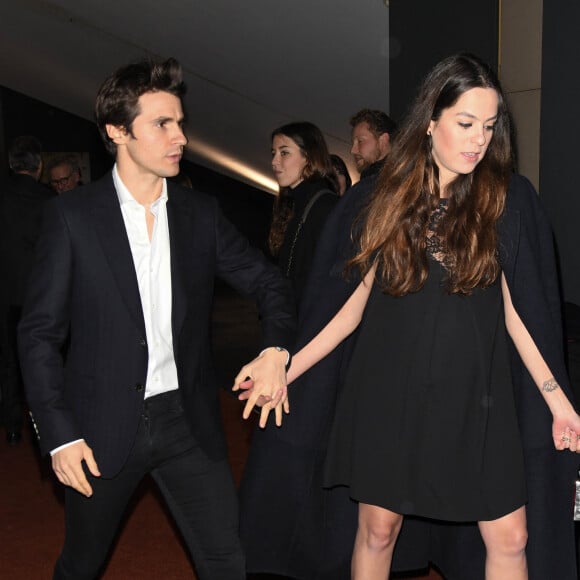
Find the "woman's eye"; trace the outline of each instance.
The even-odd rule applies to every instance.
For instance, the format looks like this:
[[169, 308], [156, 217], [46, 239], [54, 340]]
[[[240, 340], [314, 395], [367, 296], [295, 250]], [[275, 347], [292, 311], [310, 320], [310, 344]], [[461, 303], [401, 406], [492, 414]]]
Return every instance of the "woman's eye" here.
[[495, 125], [489, 125], [484, 128], [488, 131], [494, 131], [495, 127]]
[[470, 123], [462, 123], [460, 122], [459, 124], [462, 128], [467, 129], [471, 127], [473, 125]]

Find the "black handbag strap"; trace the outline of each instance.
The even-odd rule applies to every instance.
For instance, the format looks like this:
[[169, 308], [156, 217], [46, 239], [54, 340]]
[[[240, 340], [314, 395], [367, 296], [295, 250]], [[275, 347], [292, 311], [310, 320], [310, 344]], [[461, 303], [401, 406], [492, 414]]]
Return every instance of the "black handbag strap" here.
[[304, 209], [296, 230], [290, 249], [288, 262], [286, 270], [286, 277], [290, 277], [290, 273], [293, 262], [294, 253], [295, 247], [303, 225], [305, 222], [315, 202], [322, 196], [327, 194], [336, 195], [331, 189], [321, 189], [313, 195]]

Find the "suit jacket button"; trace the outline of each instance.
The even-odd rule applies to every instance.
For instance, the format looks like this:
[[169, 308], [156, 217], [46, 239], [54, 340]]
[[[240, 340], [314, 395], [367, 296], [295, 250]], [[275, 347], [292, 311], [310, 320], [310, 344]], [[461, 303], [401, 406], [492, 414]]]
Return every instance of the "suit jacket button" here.
[[140, 346], [145, 347], [147, 346], [146, 340], [142, 338], [139, 341]]
[[140, 383], [139, 383], [135, 385], [135, 390], [138, 392], [142, 392], [144, 389], [144, 385]]

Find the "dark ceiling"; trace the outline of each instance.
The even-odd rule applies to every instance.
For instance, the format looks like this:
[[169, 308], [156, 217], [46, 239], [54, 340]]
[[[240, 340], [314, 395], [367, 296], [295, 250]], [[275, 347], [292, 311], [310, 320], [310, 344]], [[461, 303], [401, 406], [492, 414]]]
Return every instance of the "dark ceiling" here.
[[230, 0], [59, 0], [5, 0], [0, 3], [0, 84], [82, 117], [91, 120], [94, 97], [102, 80], [120, 65], [144, 56], [176, 57], [184, 67], [188, 90], [185, 105], [189, 120], [188, 159], [267, 190], [277, 190], [269, 169], [269, 134], [275, 127], [293, 120], [310, 120], [323, 130], [330, 148], [350, 163], [348, 118], [361, 107], [388, 109], [388, 9], [384, 0], [247, 0], [241, 3]]

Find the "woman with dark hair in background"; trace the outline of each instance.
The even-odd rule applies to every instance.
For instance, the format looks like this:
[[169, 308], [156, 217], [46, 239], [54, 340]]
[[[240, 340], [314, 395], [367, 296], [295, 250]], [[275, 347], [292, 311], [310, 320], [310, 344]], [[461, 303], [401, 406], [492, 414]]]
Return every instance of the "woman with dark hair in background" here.
[[331, 160], [338, 182], [338, 193], [341, 197], [349, 187], [350, 188], [352, 184], [352, 181], [346, 165], [342, 158], [335, 154], [330, 154]]
[[280, 187], [280, 193], [274, 203], [272, 221], [268, 242], [270, 252], [277, 258], [279, 266], [286, 277], [292, 280], [297, 302], [299, 302], [310, 268], [312, 258], [322, 227], [338, 198], [336, 194], [338, 186], [325, 140], [319, 128], [308, 122], [295, 122], [280, 127], [272, 132], [272, 168], [276, 179]]
[[[308, 342], [293, 358], [287, 381], [292, 382], [319, 362], [356, 329], [357, 338], [337, 404], [325, 460], [324, 487], [345, 487], [358, 503], [358, 524], [352, 560], [353, 579], [388, 579], [390, 569], [409, 569], [435, 562], [448, 579], [576, 580], [574, 533], [571, 498], [578, 458], [561, 450], [580, 451], [580, 419], [573, 406], [564, 360], [559, 295], [551, 232], [535, 191], [526, 179], [512, 173], [509, 115], [499, 82], [489, 67], [471, 55], [457, 55], [440, 62], [429, 74], [391, 150], [374, 195], [359, 223], [356, 248], [346, 270], [363, 280], [330, 322]], [[276, 493], [292, 495], [292, 480], [279, 485]], [[246, 376], [243, 368], [236, 381]]]

